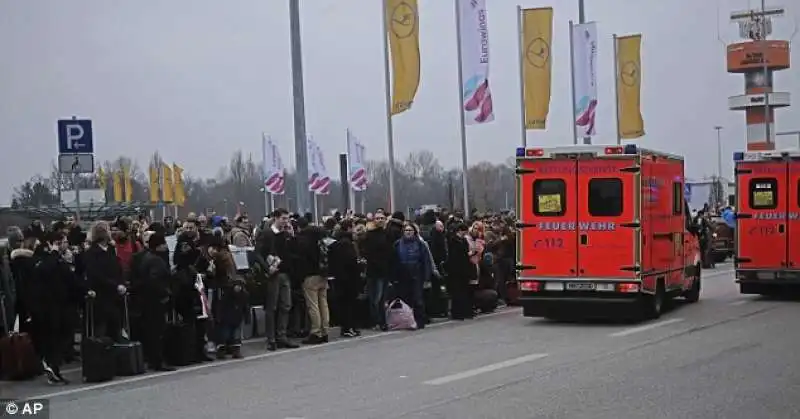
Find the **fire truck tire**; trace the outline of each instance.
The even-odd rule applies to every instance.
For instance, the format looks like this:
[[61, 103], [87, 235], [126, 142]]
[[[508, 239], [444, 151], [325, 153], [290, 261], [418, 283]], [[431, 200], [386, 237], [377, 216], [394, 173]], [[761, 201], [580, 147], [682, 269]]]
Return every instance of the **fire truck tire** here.
[[663, 310], [665, 299], [665, 287], [663, 278], [659, 278], [657, 283], [656, 292], [652, 295], [646, 294], [642, 296], [642, 313], [645, 320], [657, 319], [661, 317]]
[[701, 286], [701, 275], [702, 269], [699, 263], [695, 268], [696, 275], [689, 290], [685, 292], [684, 296], [685, 300], [689, 303], [694, 303], [698, 302], [700, 298]]

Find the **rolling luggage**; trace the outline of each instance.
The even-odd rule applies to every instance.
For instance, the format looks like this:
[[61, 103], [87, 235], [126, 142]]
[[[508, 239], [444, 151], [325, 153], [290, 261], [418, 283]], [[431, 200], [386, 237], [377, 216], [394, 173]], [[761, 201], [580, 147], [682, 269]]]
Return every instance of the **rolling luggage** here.
[[114, 344], [113, 340], [107, 337], [95, 337], [94, 299], [90, 298], [87, 302], [85, 316], [86, 325], [85, 334], [81, 340], [81, 356], [83, 381], [89, 383], [94, 383], [110, 381], [116, 376], [116, 360]]
[[167, 319], [167, 323], [163, 340], [163, 349], [164, 359], [167, 364], [174, 366], [184, 366], [192, 364], [195, 360], [196, 356], [195, 352], [196, 338], [193, 324], [181, 320], [174, 309], [168, 313]]
[[4, 379], [15, 380], [25, 380], [33, 378], [39, 375], [42, 370], [42, 365], [31, 341], [30, 336], [26, 333], [20, 333], [12, 329], [7, 320], [5, 301], [5, 295], [0, 296], [0, 307], [4, 329], [9, 331], [6, 336], [0, 337], [0, 371]]
[[[146, 370], [141, 342], [129, 341], [121, 343], [115, 343], [114, 348], [116, 364], [116, 374], [120, 376], [130, 376], [143, 374]], [[129, 312], [128, 309], [128, 296], [124, 295], [124, 328], [128, 337], [131, 336]]]

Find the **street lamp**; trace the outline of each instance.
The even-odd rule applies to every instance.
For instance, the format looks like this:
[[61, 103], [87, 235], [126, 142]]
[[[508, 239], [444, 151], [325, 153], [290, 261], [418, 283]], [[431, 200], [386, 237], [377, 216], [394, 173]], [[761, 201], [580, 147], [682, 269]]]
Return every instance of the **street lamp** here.
[[798, 148], [800, 148], [800, 130], [795, 130], [797, 131], [792, 131], [780, 132], [776, 133], [776, 136], [793, 136], [791, 135], [797, 136], [798, 144]]

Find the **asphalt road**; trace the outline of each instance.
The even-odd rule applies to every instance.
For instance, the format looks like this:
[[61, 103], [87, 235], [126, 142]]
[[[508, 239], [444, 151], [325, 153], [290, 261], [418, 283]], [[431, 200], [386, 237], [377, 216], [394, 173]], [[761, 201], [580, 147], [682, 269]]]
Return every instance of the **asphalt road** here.
[[40, 383], [3, 383], [0, 397], [43, 397], [50, 398], [52, 419], [183, 418], [197, 419], [374, 418], [520, 418], [609, 419], [648, 418], [800, 419], [800, 334], [797, 321], [800, 316], [800, 302], [739, 295], [728, 264], [706, 271], [701, 302], [695, 305], [679, 304], [657, 321], [637, 324], [601, 323], [564, 323], [525, 318], [514, 308], [472, 321], [442, 323], [418, 332], [392, 332], [291, 351], [264, 353], [261, 343], [247, 346], [248, 359], [204, 364], [169, 373], [140, 376], [102, 384], [53, 387]]

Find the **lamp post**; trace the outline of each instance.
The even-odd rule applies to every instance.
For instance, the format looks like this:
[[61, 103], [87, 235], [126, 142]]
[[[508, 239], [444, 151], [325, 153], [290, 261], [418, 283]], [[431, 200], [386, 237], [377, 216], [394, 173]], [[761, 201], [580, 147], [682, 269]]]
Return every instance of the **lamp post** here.
[[722, 176], [722, 148], [721, 131], [725, 128], [722, 126], [715, 126], [714, 128], [717, 133], [717, 175], [720, 179]]

